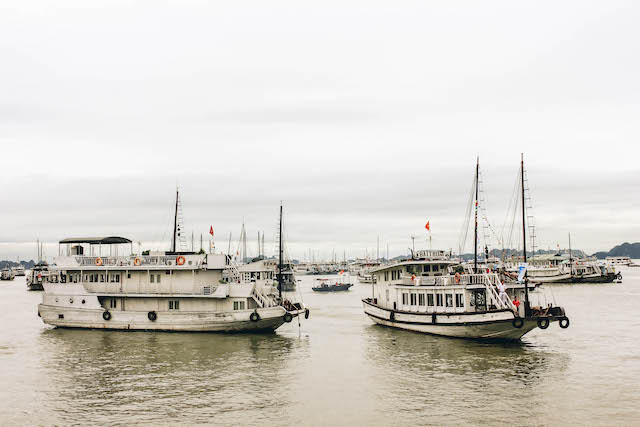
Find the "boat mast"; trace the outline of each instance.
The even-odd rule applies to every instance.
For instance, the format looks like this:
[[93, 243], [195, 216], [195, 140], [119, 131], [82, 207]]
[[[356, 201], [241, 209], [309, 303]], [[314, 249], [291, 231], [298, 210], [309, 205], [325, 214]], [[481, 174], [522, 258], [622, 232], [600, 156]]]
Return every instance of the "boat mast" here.
[[177, 188], [176, 190], [176, 203], [175, 207], [174, 224], [173, 234], [172, 245], [172, 252], [176, 252], [176, 244], [177, 230], [178, 210], [178, 203], [179, 193]]
[[282, 302], [282, 295], [283, 279], [282, 275], [283, 259], [283, 238], [282, 231], [283, 217], [282, 219], [283, 213], [282, 202], [280, 208], [279, 232], [279, 253], [278, 276], [278, 286], [279, 298]]
[[573, 271], [572, 260], [571, 246], [571, 242], [570, 233], [568, 233], [569, 245], [569, 252], [570, 270], [570, 275], [572, 276]]
[[524, 168], [523, 155], [521, 152], [521, 176], [522, 198], [522, 215], [523, 237], [523, 252], [525, 268], [523, 279], [525, 286], [525, 316], [528, 316], [530, 311], [530, 305], [528, 289], [527, 280], [527, 276], [526, 265], [527, 261], [526, 246], [526, 228], [525, 197]]
[[475, 194], [475, 213], [474, 236], [474, 273], [477, 274], [477, 255], [478, 235], [477, 237], [478, 229], [478, 192], [479, 170], [479, 156], [477, 159], [476, 171]]

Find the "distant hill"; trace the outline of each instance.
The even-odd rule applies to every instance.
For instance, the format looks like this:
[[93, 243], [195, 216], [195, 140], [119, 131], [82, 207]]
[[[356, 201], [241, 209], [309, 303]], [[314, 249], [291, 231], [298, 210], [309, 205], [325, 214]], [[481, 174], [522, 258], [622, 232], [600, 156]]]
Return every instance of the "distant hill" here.
[[616, 246], [607, 252], [602, 251], [598, 252], [592, 255], [599, 259], [603, 259], [609, 256], [627, 256], [633, 259], [640, 259], [640, 242], [633, 243], [631, 244], [626, 242], [622, 244], [617, 246]]
[[[2, 260], [4, 261], [0, 261], [0, 269], [2, 269], [6, 267], [14, 267], [18, 265], [18, 263], [17, 262]], [[32, 260], [28, 261], [20, 261], [19, 265], [20, 264], [26, 269], [32, 269], [35, 264], [36, 263]]]
[[[559, 252], [556, 250], [538, 250], [534, 252], [527, 251], [527, 256], [530, 257], [535, 255], [555, 254]], [[522, 250], [510, 249], [505, 249], [504, 254], [505, 258], [509, 258], [513, 256], [522, 256]], [[503, 251], [499, 249], [494, 249], [489, 252], [490, 256], [495, 257], [501, 259], [503, 255]], [[571, 252], [574, 256], [578, 257], [582, 257], [587, 256], [582, 250], [572, 249]], [[472, 253], [462, 254], [461, 258], [466, 261], [473, 260], [474, 256]], [[479, 258], [484, 258], [484, 252], [479, 250], [478, 255]], [[568, 251], [563, 250], [562, 253], [568, 253]]]

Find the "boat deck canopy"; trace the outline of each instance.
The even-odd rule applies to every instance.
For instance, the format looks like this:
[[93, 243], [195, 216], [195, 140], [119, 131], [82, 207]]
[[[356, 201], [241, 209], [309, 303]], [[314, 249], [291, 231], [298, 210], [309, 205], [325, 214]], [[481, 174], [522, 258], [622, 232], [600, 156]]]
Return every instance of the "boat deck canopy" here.
[[133, 242], [126, 238], [114, 236], [110, 237], [104, 237], [82, 238], [68, 238], [64, 239], [59, 242], [61, 244], [124, 244], [128, 244]]

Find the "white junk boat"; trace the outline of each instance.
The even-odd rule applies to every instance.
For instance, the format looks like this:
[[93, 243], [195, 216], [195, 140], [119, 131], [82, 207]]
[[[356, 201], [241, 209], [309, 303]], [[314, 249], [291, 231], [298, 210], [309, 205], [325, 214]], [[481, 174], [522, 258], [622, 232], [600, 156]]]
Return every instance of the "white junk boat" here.
[[536, 327], [546, 329], [552, 321], [560, 321], [561, 327], [569, 327], [569, 321], [561, 307], [532, 308], [527, 316], [524, 303], [518, 308], [513, 304], [513, 300], [526, 301], [525, 293], [536, 286], [529, 283], [527, 291], [522, 283], [505, 283], [507, 297], [500, 297], [498, 289], [501, 279], [496, 273], [469, 274], [450, 274], [448, 270], [456, 263], [443, 257], [433, 258], [426, 253], [434, 251], [417, 251], [416, 258], [379, 268], [372, 272], [377, 277], [372, 287], [372, 297], [363, 300], [364, 312], [377, 324], [403, 329], [444, 336], [465, 338], [517, 340]]
[[245, 280], [229, 256], [222, 254], [210, 254], [175, 251], [176, 233], [174, 232], [172, 251], [149, 253], [145, 255], [134, 255], [131, 240], [120, 237], [90, 238], [73, 238], [60, 241], [61, 248], [67, 254], [58, 256], [49, 268], [49, 275], [44, 285], [43, 301], [38, 307], [38, 313], [44, 322], [57, 327], [143, 330], [233, 332], [234, 331], [272, 331], [301, 314], [310, 315], [304, 305], [281, 297], [282, 273], [278, 271], [278, 290], [272, 280]]
[[[456, 263], [448, 258], [445, 251], [416, 251], [411, 259], [380, 267], [372, 271], [375, 277], [372, 286], [372, 296], [363, 300], [364, 311], [375, 323], [396, 328], [451, 337], [482, 339], [518, 340], [528, 332], [537, 327], [545, 330], [552, 321], [559, 321], [560, 327], [567, 328], [570, 324], [563, 308], [550, 305], [532, 308], [529, 297], [530, 290], [535, 288], [523, 273], [522, 282], [503, 283], [497, 273], [479, 273], [477, 262], [477, 211], [476, 207], [475, 234], [476, 249], [473, 274], [453, 273], [452, 268]], [[525, 211], [523, 202], [523, 243], [526, 241]], [[524, 185], [524, 167], [522, 162], [521, 177]], [[526, 266], [526, 243], [524, 245], [524, 260]], [[476, 190], [478, 183], [478, 169], [476, 169]], [[504, 293], [498, 290], [504, 285]], [[476, 206], [479, 199], [476, 192]], [[521, 196], [524, 202], [524, 189]]]
[[630, 257], [626, 256], [613, 257], [609, 256], [610, 257], [606, 257], [605, 261], [615, 266], [629, 266], [633, 263]]

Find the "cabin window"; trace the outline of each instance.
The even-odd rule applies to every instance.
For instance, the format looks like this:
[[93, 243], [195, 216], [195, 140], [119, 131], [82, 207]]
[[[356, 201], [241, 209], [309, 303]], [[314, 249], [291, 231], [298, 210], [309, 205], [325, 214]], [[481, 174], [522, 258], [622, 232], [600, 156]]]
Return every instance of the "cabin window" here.
[[443, 295], [441, 294], [436, 294], [436, 300], [437, 306], [441, 307], [441, 306], [445, 305], [443, 303]]
[[428, 264], [424, 266], [424, 271], [426, 272], [430, 272], [431, 270], [431, 266], [432, 265]]
[[115, 299], [111, 299], [110, 302], [110, 308], [114, 309], [117, 308], [117, 300]]
[[451, 294], [446, 294], [446, 307], [453, 307], [453, 295]]
[[456, 294], [456, 307], [464, 307], [464, 295], [462, 294]]
[[131, 273], [127, 273], [127, 278], [130, 279], [131, 279]]
[[243, 301], [234, 301], [233, 308], [235, 310], [244, 310], [245, 308], [245, 302]]
[[156, 275], [152, 274], [150, 276], [150, 283], [154, 283], [155, 281], [155, 276]]
[[169, 303], [169, 310], [179, 310], [179, 301], [177, 300], [170, 300]]
[[411, 305], [416, 305], [417, 303], [417, 294], [413, 293], [411, 293], [410, 296]]
[[408, 265], [407, 268], [407, 272], [410, 274], [414, 272], [414, 266], [410, 265]]
[[93, 278], [94, 280], [94, 276], [92, 273], [89, 278], [90, 280], [88, 281], [92, 283], [94, 282]]
[[86, 273], [84, 276], [84, 282], [88, 282], [88, 276]]
[[157, 283], [160, 283], [161, 281], [161, 274], [158, 274], [157, 277]]
[[166, 274], [168, 275], [172, 273], [171, 272], [170, 270], [166, 270], [165, 273]]
[[435, 265], [434, 264], [433, 269], [434, 272], [439, 270], [439, 265]]
[[384, 280], [387, 281], [388, 281], [388, 272], [385, 272], [384, 275]]
[[418, 297], [418, 305], [423, 306], [425, 306], [425, 294], [419, 294]]
[[100, 274], [100, 282], [104, 282], [105, 280], [105, 276], [104, 274]]
[[402, 296], [402, 301], [403, 305], [407, 305], [408, 303], [408, 295], [407, 293], [403, 293]]
[[432, 294], [427, 294], [427, 305], [433, 307], [434, 305], [434, 295]]

